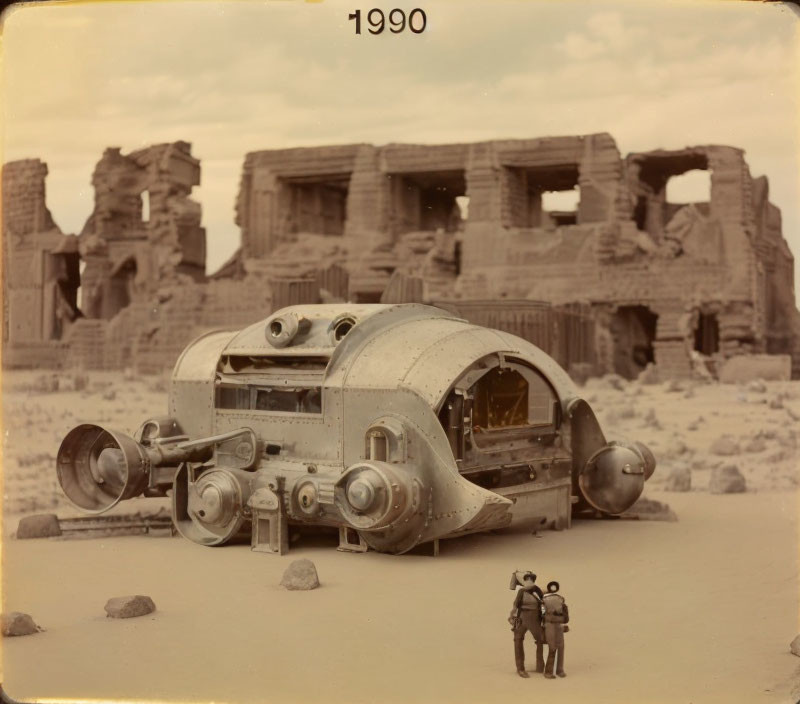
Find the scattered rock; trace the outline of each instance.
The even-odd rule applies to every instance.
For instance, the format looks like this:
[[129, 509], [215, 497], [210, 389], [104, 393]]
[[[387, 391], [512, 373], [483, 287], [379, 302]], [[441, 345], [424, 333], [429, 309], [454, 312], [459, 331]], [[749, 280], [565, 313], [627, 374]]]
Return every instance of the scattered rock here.
[[651, 385], [660, 383], [660, 376], [657, 367], [652, 363], [648, 363], [644, 370], [639, 375], [637, 378], [638, 382], [644, 385]]
[[683, 396], [685, 398], [693, 398], [695, 395], [694, 389], [691, 386], [684, 391]]
[[770, 399], [768, 405], [770, 409], [777, 410], [784, 408], [783, 401], [779, 396], [774, 398]]
[[751, 439], [744, 447], [744, 451], [750, 453], [756, 453], [764, 451], [767, 447], [765, 442], [761, 438], [756, 436]]
[[156, 606], [150, 597], [139, 595], [116, 597], [109, 599], [104, 608], [109, 618], [129, 618], [142, 616], [156, 611]]
[[311, 560], [305, 559], [300, 559], [292, 562], [287, 568], [284, 573], [280, 584], [288, 590], [311, 590], [320, 586], [316, 569], [314, 564]]
[[666, 384], [665, 391], [669, 393], [677, 393], [683, 391], [684, 387], [682, 382], [676, 379], [672, 379]]
[[793, 639], [790, 645], [790, 649], [791, 653], [795, 655], [800, 657], [800, 634]]
[[617, 415], [619, 419], [630, 419], [635, 417], [636, 413], [635, 408], [631, 405], [624, 405], [617, 411]]
[[794, 421], [800, 421], [800, 414], [796, 413], [793, 409], [787, 406], [785, 409], [786, 411], [788, 416]]
[[647, 426], [654, 429], [661, 429], [662, 427], [656, 415], [655, 409], [651, 407], [648, 410], [643, 419], [643, 423]]
[[664, 487], [665, 491], [682, 492], [686, 492], [691, 490], [691, 471], [689, 467], [685, 465], [681, 465], [674, 468], [667, 477]]
[[712, 471], [709, 483], [709, 491], [713, 494], [740, 493], [746, 492], [746, 482], [744, 477], [736, 465], [730, 464], [715, 468]]
[[711, 445], [709, 449], [710, 453], [719, 456], [731, 456], [738, 455], [741, 451], [737, 442], [730, 435], [723, 435], [716, 439]]
[[111, 389], [102, 394], [102, 398], [105, 400], [112, 401], [116, 399], [116, 391], [113, 389]]
[[766, 457], [765, 460], [768, 463], [773, 463], [773, 464], [782, 462], [790, 458], [791, 454], [783, 450], [778, 450], [774, 452]]
[[638, 517], [641, 520], [657, 520], [674, 522], [678, 520], [677, 516], [671, 508], [667, 504], [642, 497], [640, 497], [629, 510], [625, 512], [625, 515]]
[[16, 535], [17, 539], [26, 539], [52, 537], [62, 536], [62, 533], [57, 516], [53, 514], [40, 514], [38, 515], [27, 516], [20, 519]]
[[766, 385], [762, 379], [756, 379], [749, 382], [746, 386], [746, 390], [755, 393], [766, 393], [767, 389]]
[[2, 623], [2, 636], [23, 636], [33, 634], [44, 630], [37, 626], [30, 615], [18, 612], [3, 613], [1, 619]]

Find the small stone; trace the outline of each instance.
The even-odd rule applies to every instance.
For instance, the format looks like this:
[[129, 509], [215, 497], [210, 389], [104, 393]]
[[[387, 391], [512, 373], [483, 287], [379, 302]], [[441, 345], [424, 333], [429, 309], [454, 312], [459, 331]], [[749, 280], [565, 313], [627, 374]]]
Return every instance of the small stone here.
[[740, 493], [746, 492], [746, 480], [736, 465], [730, 464], [715, 468], [712, 471], [709, 483], [709, 491], [713, 494]]
[[648, 410], [643, 419], [644, 425], [654, 429], [661, 429], [662, 427], [656, 415], [655, 409], [651, 407]]
[[750, 453], [756, 453], [764, 451], [766, 448], [766, 443], [759, 437], [753, 437], [744, 447], [744, 451]]
[[682, 492], [686, 492], [691, 490], [691, 471], [689, 467], [685, 465], [681, 465], [672, 470], [666, 479], [664, 487], [665, 491]]
[[311, 590], [320, 586], [316, 569], [314, 564], [311, 560], [305, 559], [300, 559], [292, 562], [287, 568], [284, 573], [280, 584], [288, 590]]
[[676, 379], [673, 379], [668, 382], [666, 386], [665, 391], [669, 393], [677, 393], [683, 391], [684, 389], [682, 382]]
[[104, 608], [108, 617], [115, 618], [129, 618], [142, 616], [156, 611], [156, 606], [150, 597], [139, 595], [130, 596], [116, 597], [109, 599]]
[[19, 612], [11, 612], [2, 614], [2, 636], [22, 636], [34, 634], [44, 629], [37, 626], [30, 615]]
[[721, 456], [732, 456], [740, 453], [740, 447], [733, 438], [727, 435], [723, 435], [716, 439], [711, 445], [709, 449], [710, 453]]
[[748, 382], [746, 387], [747, 391], [758, 393], [766, 393], [767, 389], [766, 385], [763, 380], [759, 379]]
[[61, 536], [62, 534], [57, 516], [53, 514], [39, 514], [37, 515], [27, 516], [20, 519], [16, 535], [17, 539], [29, 539]]
[[797, 635], [791, 643], [790, 648], [791, 653], [795, 655], [800, 657], [800, 635]]
[[112, 401], [116, 399], [116, 391], [113, 389], [111, 389], [102, 394], [102, 398], [105, 400]]
[[783, 402], [780, 397], [776, 397], [769, 400], [768, 406], [770, 409], [777, 410], [784, 408]]
[[683, 394], [683, 398], [693, 398], [695, 395], [694, 388], [690, 387], [685, 390]]

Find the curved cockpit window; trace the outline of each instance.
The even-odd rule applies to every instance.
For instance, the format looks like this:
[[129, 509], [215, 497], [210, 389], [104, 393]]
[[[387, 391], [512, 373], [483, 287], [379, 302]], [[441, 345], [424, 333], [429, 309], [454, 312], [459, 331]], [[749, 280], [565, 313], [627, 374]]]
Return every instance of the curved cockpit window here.
[[484, 453], [509, 453], [508, 462], [518, 462], [520, 453], [526, 447], [541, 447], [546, 438], [553, 438], [559, 426], [559, 401], [555, 391], [546, 379], [536, 370], [523, 362], [498, 356], [479, 360], [459, 378], [444, 401], [438, 414], [456, 460], [462, 468], [481, 467], [485, 464]]
[[549, 384], [537, 373], [530, 369], [515, 364], [510, 367], [495, 367], [482, 376], [469, 390], [473, 400], [472, 427], [487, 430], [514, 427], [551, 425], [555, 420], [555, 396]]

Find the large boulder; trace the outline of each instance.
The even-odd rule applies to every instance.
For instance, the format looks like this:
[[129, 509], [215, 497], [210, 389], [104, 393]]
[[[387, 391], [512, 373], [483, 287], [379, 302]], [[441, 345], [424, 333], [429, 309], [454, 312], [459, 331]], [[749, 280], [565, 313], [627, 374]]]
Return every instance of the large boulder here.
[[129, 618], [142, 616], [154, 612], [157, 608], [150, 597], [139, 595], [116, 597], [109, 599], [104, 608], [109, 618]]
[[62, 536], [62, 532], [60, 526], [57, 516], [53, 514], [38, 514], [24, 517], [19, 521], [16, 535], [17, 539], [27, 539]]
[[715, 494], [740, 493], [746, 492], [746, 480], [736, 465], [731, 464], [713, 468], [709, 483], [709, 492]]
[[311, 590], [320, 586], [316, 569], [314, 564], [311, 560], [305, 559], [300, 559], [292, 562], [287, 568], [284, 573], [280, 584], [288, 590]]
[[732, 456], [740, 454], [740, 447], [736, 441], [729, 435], [723, 435], [714, 440], [709, 448], [709, 452], [714, 455], [723, 456]]
[[30, 615], [19, 612], [10, 612], [8, 613], [3, 613], [0, 619], [2, 623], [2, 635], [8, 637], [21, 636], [33, 634], [43, 630], [37, 626]]
[[665, 491], [682, 492], [686, 492], [691, 490], [691, 471], [688, 465], [679, 465], [672, 470], [667, 477], [664, 486]]

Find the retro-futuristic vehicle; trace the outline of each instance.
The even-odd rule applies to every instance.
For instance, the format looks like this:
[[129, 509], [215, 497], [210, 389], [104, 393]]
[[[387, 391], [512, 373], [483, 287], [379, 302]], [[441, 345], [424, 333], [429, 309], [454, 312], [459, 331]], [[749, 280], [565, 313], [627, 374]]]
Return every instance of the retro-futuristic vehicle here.
[[172, 373], [168, 416], [146, 420], [133, 437], [92, 424], [77, 425], [63, 440], [56, 459], [59, 484], [72, 503], [89, 514], [99, 514], [133, 496], [171, 496], [174, 525], [185, 538], [210, 547], [249, 536], [254, 550], [284, 554], [294, 526], [326, 526], [339, 528], [340, 550], [404, 553], [419, 544], [474, 532], [515, 526], [567, 528], [574, 509], [619, 515], [635, 502], [656, 465], [652, 454], [642, 443], [608, 443], [590, 406], [556, 362], [531, 343], [510, 334], [477, 326], [437, 308], [421, 305], [293, 305], [239, 332], [210, 332], [191, 343], [180, 356]]

